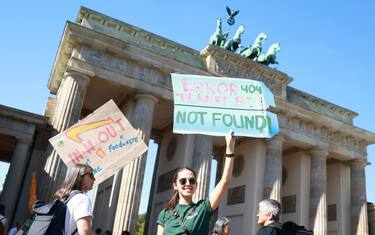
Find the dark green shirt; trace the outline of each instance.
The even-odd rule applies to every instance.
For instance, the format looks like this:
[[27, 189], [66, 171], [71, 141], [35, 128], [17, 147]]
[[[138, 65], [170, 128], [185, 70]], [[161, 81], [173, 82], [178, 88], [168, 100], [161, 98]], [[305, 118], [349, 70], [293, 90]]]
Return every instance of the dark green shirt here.
[[[207, 235], [209, 231], [209, 226], [212, 213], [209, 199], [207, 199], [198, 201], [196, 204], [184, 205], [177, 204], [175, 210], [179, 215], [181, 220], [184, 224], [187, 229], [194, 235]], [[166, 211], [165, 209], [160, 212], [158, 218], [157, 223], [164, 228], [164, 235], [175, 235], [186, 234], [179, 223], [174, 216], [172, 211]]]

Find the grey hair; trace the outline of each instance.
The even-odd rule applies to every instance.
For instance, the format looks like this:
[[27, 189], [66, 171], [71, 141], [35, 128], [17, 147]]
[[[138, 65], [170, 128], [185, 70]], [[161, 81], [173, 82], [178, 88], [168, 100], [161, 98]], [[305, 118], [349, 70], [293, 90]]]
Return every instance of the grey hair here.
[[278, 221], [280, 217], [281, 211], [281, 206], [279, 202], [275, 200], [271, 199], [265, 199], [259, 203], [259, 209], [267, 214], [272, 214], [274, 218], [275, 221]]
[[213, 233], [219, 235], [225, 234], [224, 233], [224, 227], [230, 223], [230, 220], [226, 217], [222, 217], [220, 218], [216, 221], [214, 226], [213, 229]]

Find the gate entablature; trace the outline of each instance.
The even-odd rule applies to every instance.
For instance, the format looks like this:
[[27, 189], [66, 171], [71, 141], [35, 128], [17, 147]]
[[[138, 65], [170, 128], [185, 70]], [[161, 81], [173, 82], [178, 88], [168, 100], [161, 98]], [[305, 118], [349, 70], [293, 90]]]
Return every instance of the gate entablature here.
[[308, 149], [315, 146], [321, 146], [328, 150], [331, 157], [345, 161], [359, 158], [366, 159], [367, 153], [366, 149], [368, 145], [375, 143], [375, 137], [373, 133], [343, 122], [310, 110], [298, 106], [289, 102], [279, 99], [277, 102], [277, 107], [274, 111], [278, 114], [279, 125], [281, 134], [286, 138], [288, 142], [292, 142], [292, 145], [297, 146], [303, 149]]

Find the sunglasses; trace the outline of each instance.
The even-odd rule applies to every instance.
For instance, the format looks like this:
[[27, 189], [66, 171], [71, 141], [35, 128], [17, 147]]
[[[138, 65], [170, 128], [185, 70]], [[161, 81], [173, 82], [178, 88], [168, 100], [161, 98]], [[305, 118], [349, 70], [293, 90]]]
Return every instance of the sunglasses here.
[[91, 178], [93, 180], [95, 180], [94, 174], [91, 172], [90, 173], [86, 173], [82, 176], [86, 175], [90, 176], [88, 177]]
[[198, 181], [194, 178], [181, 178], [177, 181], [182, 185], [185, 185], [187, 182], [188, 180], [191, 185], [195, 185], [197, 182]]

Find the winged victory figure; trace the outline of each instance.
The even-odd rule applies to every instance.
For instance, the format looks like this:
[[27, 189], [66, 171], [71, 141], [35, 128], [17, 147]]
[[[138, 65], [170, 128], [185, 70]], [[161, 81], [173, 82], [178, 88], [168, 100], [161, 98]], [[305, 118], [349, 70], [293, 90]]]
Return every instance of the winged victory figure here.
[[229, 17], [228, 17], [227, 21], [228, 25], [233, 25], [235, 23], [235, 19], [234, 18], [239, 12], [239, 10], [235, 11], [236, 10], [232, 10], [227, 6], [226, 5], [226, 9]]

